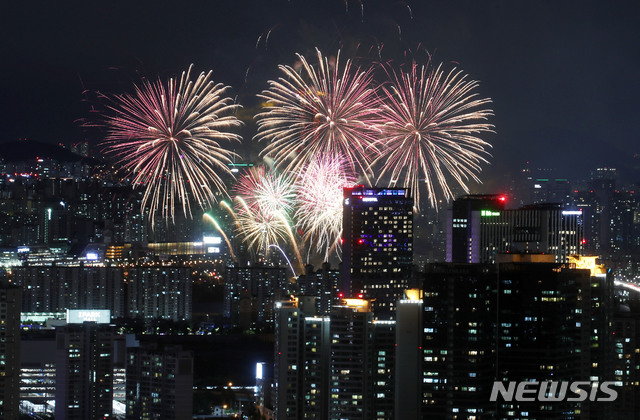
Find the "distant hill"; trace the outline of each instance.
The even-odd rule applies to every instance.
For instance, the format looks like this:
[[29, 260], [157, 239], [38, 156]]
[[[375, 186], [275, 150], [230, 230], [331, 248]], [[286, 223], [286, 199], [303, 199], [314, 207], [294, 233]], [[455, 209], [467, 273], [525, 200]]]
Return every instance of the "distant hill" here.
[[78, 155], [58, 145], [30, 140], [19, 140], [0, 143], [0, 158], [6, 162], [12, 162], [29, 161], [38, 158], [47, 158], [55, 160], [59, 162], [77, 162], [82, 161], [89, 165], [97, 165], [103, 163], [98, 160], [91, 158]]

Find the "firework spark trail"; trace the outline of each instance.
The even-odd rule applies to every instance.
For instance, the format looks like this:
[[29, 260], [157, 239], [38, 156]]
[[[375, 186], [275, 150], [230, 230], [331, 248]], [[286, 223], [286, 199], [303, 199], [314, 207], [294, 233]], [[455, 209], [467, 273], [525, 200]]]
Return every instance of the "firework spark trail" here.
[[170, 78], [165, 86], [160, 80], [154, 83], [144, 80], [140, 86], [135, 86], [135, 95], [116, 95], [108, 107], [110, 113], [105, 116], [109, 131], [106, 143], [106, 152], [114, 156], [127, 177], [131, 177], [134, 187], [143, 187], [142, 210], [148, 209], [153, 226], [157, 212], [167, 221], [174, 221], [176, 207], [181, 206], [184, 214], [191, 216], [191, 198], [202, 208], [210, 207], [215, 201], [216, 192], [226, 192], [220, 173], [230, 173], [227, 165], [236, 154], [221, 144], [240, 140], [240, 136], [229, 130], [242, 125], [234, 114], [239, 107], [226, 94], [228, 87], [211, 81], [211, 72], [200, 74], [193, 82], [190, 77], [191, 67], [178, 80]]
[[285, 215], [281, 212], [276, 212], [275, 214], [277, 218], [281, 219], [285, 227], [285, 229], [289, 237], [290, 242], [292, 246], [300, 269], [300, 274], [304, 273], [304, 265], [302, 257], [292, 228], [290, 224]]
[[269, 142], [261, 153], [274, 158], [276, 166], [287, 171], [296, 172], [317, 156], [345, 156], [352, 170], [362, 172], [366, 177], [370, 169], [370, 163], [377, 153], [375, 146], [377, 135], [374, 123], [377, 103], [376, 91], [372, 83], [372, 70], [363, 71], [348, 60], [341, 66], [339, 51], [334, 64], [317, 49], [317, 67], [312, 66], [303, 56], [298, 54], [302, 67], [300, 74], [290, 66], [278, 66], [284, 75], [276, 81], [269, 81], [269, 89], [258, 95], [268, 103], [262, 112], [257, 115], [258, 131], [256, 138]]
[[297, 222], [297, 227], [304, 232], [305, 242], [309, 241], [309, 251], [313, 246], [318, 253], [323, 251], [325, 262], [333, 250], [339, 248], [339, 241], [342, 229], [343, 193], [343, 188], [353, 186], [356, 181], [355, 176], [350, 172], [345, 158], [339, 157], [322, 157], [311, 162], [302, 169], [299, 175], [297, 183], [297, 207], [295, 215]]
[[206, 213], [204, 213], [203, 217], [208, 219], [221, 234], [225, 240], [226, 243], [230, 251], [230, 254], [234, 262], [238, 262], [234, 252], [231, 244], [227, 236], [221, 228], [219, 224], [217, 222], [210, 214]]
[[277, 173], [262, 166], [252, 168], [240, 178], [235, 188], [239, 205], [236, 209], [237, 219], [240, 226], [239, 232], [243, 235], [249, 247], [262, 250], [266, 253], [269, 243], [279, 243], [287, 237], [293, 249], [302, 270], [302, 259], [295, 235], [290, 225], [289, 216], [292, 212], [295, 198], [295, 188], [291, 177], [287, 174]]
[[270, 248], [273, 247], [280, 251], [281, 255], [284, 257], [288, 264], [292, 272], [294, 277], [297, 275], [294, 268], [285, 252], [284, 251], [279, 245], [275, 244], [271, 244], [267, 246]]
[[258, 207], [251, 208], [242, 197], [235, 197], [236, 201], [235, 211], [237, 218], [239, 227], [237, 229], [238, 234], [241, 236], [249, 248], [266, 252], [268, 245], [272, 243], [281, 243], [289, 238], [289, 234], [286, 219], [282, 218], [275, 214], [263, 211]]
[[237, 217], [232, 208], [225, 200], [221, 200], [220, 202], [220, 206], [226, 209], [232, 217], [234, 221], [234, 224], [239, 227], [239, 223]]
[[476, 81], [468, 80], [462, 71], [454, 69], [445, 74], [439, 65], [436, 69], [414, 65], [410, 72], [389, 72], [392, 84], [381, 86], [380, 155], [375, 162], [380, 169], [378, 181], [385, 175], [390, 175], [392, 184], [397, 184], [411, 188], [418, 209], [420, 201], [420, 182], [424, 179], [430, 203], [434, 208], [437, 201], [435, 183], [439, 185], [447, 201], [454, 197], [448, 182], [449, 176], [468, 193], [467, 183], [470, 179], [479, 182], [477, 174], [482, 170], [480, 164], [487, 162], [489, 143], [478, 137], [480, 133], [493, 132], [493, 126], [485, 121], [494, 113], [485, 106], [490, 103], [491, 99], [479, 99], [478, 94], [474, 92], [478, 85]]

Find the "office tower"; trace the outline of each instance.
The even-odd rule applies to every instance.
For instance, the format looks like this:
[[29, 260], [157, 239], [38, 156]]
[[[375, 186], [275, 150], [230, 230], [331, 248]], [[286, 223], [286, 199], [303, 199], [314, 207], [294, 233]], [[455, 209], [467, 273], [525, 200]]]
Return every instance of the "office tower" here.
[[[511, 229], [506, 252], [515, 253], [534, 253], [551, 254], [555, 256], [555, 262], [567, 262], [571, 255], [582, 254], [583, 242], [582, 211], [566, 209], [558, 205], [550, 204], [539, 204], [522, 207], [521, 209], [504, 211], [504, 215], [508, 221]], [[496, 237], [495, 242], [499, 242]]]
[[588, 191], [574, 191], [573, 201], [573, 205], [582, 211], [583, 233], [583, 250], [586, 255], [597, 255], [600, 248], [600, 235], [599, 231], [600, 227], [600, 220], [599, 207], [595, 200], [593, 192]]
[[440, 262], [446, 260], [447, 238], [446, 232], [448, 217], [447, 219], [446, 203], [438, 203], [438, 207], [429, 207], [421, 209], [419, 213], [415, 213], [413, 222], [414, 230], [414, 243], [421, 245], [418, 247], [414, 247], [414, 266], [421, 267], [430, 262]]
[[510, 180], [508, 194], [510, 201], [519, 206], [528, 204], [549, 203], [560, 204], [566, 206], [571, 205], [571, 185], [568, 179], [564, 178], [559, 178], [556, 170], [549, 168], [540, 168], [532, 167], [530, 162], [526, 162], [515, 177], [505, 174], [505, 178]]
[[20, 387], [20, 323], [21, 301], [21, 288], [10, 284], [5, 279], [0, 279], [0, 402], [0, 418], [10, 420], [17, 420], [19, 415]]
[[506, 197], [501, 195], [469, 195], [456, 199], [450, 211], [450, 220], [447, 231], [447, 262], [494, 263], [498, 253], [530, 253], [553, 254], [556, 262], [566, 262], [570, 255], [581, 254], [583, 245], [582, 211], [566, 209], [556, 204], [535, 204], [512, 210], [504, 210]]
[[552, 178], [534, 178], [531, 193], [531, 203], [553, 203], [560, 204], [563, 206], [569, 206], [571, 203], [571, 188], [568, 179]]
[[323, 315], [328, 315], [333, 305], [339, 301], [338, 294], [339, 270], [333, 270], [329, 263], [325, 262], [320, 269], [315, 271], [312, 265], [305, 266], [305, 273], [299, 276], [297, 280], [298, 291], [301, 295], [318, 297], [316, 298], [317, 313]]
[[625, 189], [617, 190], [611, 204], [611, 219], [610, 223], [611, 241], [610, 243], [614, 253], [625, 252], [632, 252], [640, 249], [640, 218], [640, 195], [633, 186], [632, 189]]
[[615, 168], [602, 167], [591, 171], [591, 178], [588, 184], [589, 189], [594, 206], [594, 213], [596, 220], [595, 236], [591, 239], [594, 241], [595, 251], [601, 254], [607, 254], [613, 251], [614, 229], [612, 221], [614, 212], [613, 208], [613, 204], [616, 193], [616, 179], [617, 177]]
[[191, 269], [187, 267], [155, 266], [148, 267], [142, 266], [128, 268], [128, 274], [126, 278], [127, 302], [127, 316], [133, 318], [139, 317], [148, 320], [159, 318], [178, 321], [191, 319], [192, 311], [192, 290]]
[[377, 318], [389, 318], [393, 312], [395, 303], [403, 296], [404, 289], [408, 288], [412, 272], [413, 246], [413, 202], [408, 189], [372, 188], [359, 186], [344, 189], [342, 246], [343, 252], [343, 261], [341, 267], [340, 291], [345, 296], [356, 297], [362, 294], [366, 297], [374, 299], [373, 312]]
[[70, 324], [56, 329], [56, 367], [55, 418], [61, 420], [89, 420], [109, 418], [113, 416], [112, 402], [113, 398], [114, 346], [115, 327], [108, 324], [98, 324], [90, 322], [86, 322], [82, 324]]
[[562, 418], [579, 414], [607, 419], [609, 407], [598, 403], [561, 401], [550, 404], [505, 401], [489, 402], [489, 396], [494, 380], [505, 383], [511, 381], [610, 381], [612, 345], [609, 335], [612, 277], [600, 272], [592, 274], [589, 261], [580, 259], [564, 264], [555, 263], [553, 255], [501, 254], [496, 265], [470, 264], [432, 264], [427, 266], [424, 285], [424, 335], [423, 348], [424, 362], [423, 415], [469, 418], [499, 417], [504, 418]]
[[238, 325], [245, 329], [273, 323], [273, 307], [276, 301], [285, 299], [294, 290], [287, 275], [287, 268], [259, 265], [244, 267], [229, 267], [226, 274], [224, 294], [224, 315], [231, 320], [232, 325]]
[[422, 395], [422, 362], [423, 312], [423, 295], [421, 289], [411, 289], [405, 292], [406, 297], [398, 302], [396, 313], [396, 335], [395, 341], [397, 345], [395, 351], [395, 410], [394, 414], [396, 419], [416, 419], [420, 418]]
[[183, 350], [181, 346], [169, 345], [164, 346], [152, 343], [137, 344], [127, 348], [126, 365], [126, 418], [131, 420], [146, 419], [178, 420], [191, 418], [193, 409], [193, 352]]
[[[485, 220], [494, 222], [496, 216], [501, 215], [505, 207], [506, 197], [501, 195], [468, 195], [454, 201], [452, 207], [448, 212], [450, 221], [447, 225], [447, 262], [469, 262], [476, 263], [490, 261], [490, 254], [488, 249], [483, 249], [481, 237], [488, 234], [481, 235], [488, 229], [482, 227]], [[493, 225], [491, 230], [495, 232], [494, 236], [500, 235], [500, 238], [507, 236], [507, 225]]]
[[632, 253], [637, 250], [640, 243], [638, 211], [638, 206], [640, 202], [637, 186], [616, 186], [616, 170], [611, 168], [599, 168], [593, 172], [586, 191], [576, 191], [575, 204], [584, 210], [585, 236], [586, 241], [585, 247], [590, 253], [606, 258], [617, 259], [620, 252]]

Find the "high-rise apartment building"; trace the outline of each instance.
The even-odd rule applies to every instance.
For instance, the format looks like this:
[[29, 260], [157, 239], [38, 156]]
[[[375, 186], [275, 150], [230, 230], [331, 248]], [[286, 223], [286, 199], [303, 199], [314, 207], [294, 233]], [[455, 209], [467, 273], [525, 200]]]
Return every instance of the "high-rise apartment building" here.
[[20, 323], [21, 301], [21, 288], [7, 283], [4, 279], [0, 279], [0, 402], [0, 418], [10, 420], [17, 420], [19, 416], [20, 386]]
[[482, 418], [495, 416], [495, 409], [489, 400], [490, 392], [495, 375], [495, 362], [493, 354], [495, 330], [495, 312], [493, 295], [496, 279], [494, 267], [477, 264], [455, 264], [435, 263], [426, 265], [423, 295], [422, 355], [422, 407], [423, 417], [450, 418], [457, 416], [461, 418]]
[[191, 319], [192, 311], [192, 290], [191, 269], [187, 267], [157, 266], [137, 266], [129, 269], [126, 279], [127, 299], [127, 316], [133, 318], [140, 317], [148, 320], [156, 318], [170, 319], [174, 321], [178, 321]]
[[372, 324], [371, 367], [371, 386], [372, 406], [371, 415], [369, 418], [377, 420], [386, 420], [395, 418], [395, 398], [398, 383], [396, 377], [396, 320], [374, 320]]
[[489, 398], [494, 380], [505, 383], [511, 381], [601, 381], [612, 380], [611, 358], [613, 353], [610, 331], [613, 281], [610, 275], [586, 269], [592, 265], [589, 260], [575, 259], [565, 264], [554, 263], [554, 255], [501, 254], [496, 264], [432, 264], [427, 266], [424, 283], [423, 396], [423, 415], [468, 418], [498, 417], [503, 418], [560, 418], [582, 415], [608, 419], [611, 407], [603, 403], [561, 401], [545, 404], [538, 401], [532, 403], [500, 400], [492, 403]]
[[[304, 360], [303, 356], [303, 341], [305, 334], [305, 318], [315, 316], [315, 305], [314, 298], [303, 298], [288, 301], [276, 302], [275, 310], [274, 385], [274, 410], [276, 418], [284, 420], [305, 418], [302, 403], [305, 399], [302, 392], [304, 378], [303, 373]], [[326, 399], [326, 387], [317, 387], [313, 394], [309, 395], [310, 405], [315, 405], [317, 400]], [[314, 348], [317, 354], [327, 354], [323, 347], [327, 345], [325, 340], [321, 340]], [[321, 326], [316, 328], [322, 328], [326, 321], [320, 317], [317, 322]], [[315, 407], [310, 410], [315, 413]]]
[[115, 327], [108, 324], [98, 324], [91, 322], [86, 322], [82, 324], [70, 324], [56, 328], [56, 367], [55, 418], [62, 420], [92, 420], [112, 418], [114, 358], [114, 349]]
[[287, 268], [270, 266], [258, 264], [259, 265], [227, 268], [224, 293], [224, 311], [225, 317], [230, 318], [232, 325], [238, 325], [245, 329], [260, 325], [271, 324], [273, 320], [273, 309], [275, 302], [286, 298], [292, 290], [292, 286], [287, 276]]
[[178, 420], [191, 418], [193, 410], [193, 352], [183, 350], [181, 346], [163, 346], [152, 343], [138, 344], [127, 348], [126, 365], [126, 418], [133, 420], [143, 419], [170, 420]]
[[123, 281], [124, 271], [123, 267], [107, 266], [71, 266], [40, 265], [32, 266], [15, 267], [12, 271], [13, 282], [23, 287], [22, 305], [24, 312], [61, 312], [67, 309], [109, 309], [114, 317], [121, 317], [125, 315], [125, 286]]
[[329, 314], [333, 305], [337, 303], [339, 299], [338, 295], [340, 275], [339, 270], [332, 269], [329, 263], [326, 262], [322, 264], [321, 268], [315, 271], [312, 265], [305, 266], [305, 273], [299, 276], [297, 280], [298, 291], [301, 295], [317, 297], [316, 301], [317, 311], [318, 314], [327, 315]]
[[[555, 380], [609, 381], [613, 379], [612, 364], [613, 349], [611, 338], [613, 283], [612, 276], [584, 268], [574, 268], [589, 264], [580, 258], [566, 265], [540, 262], [534, 263], [520, 262], [513, 256], [502, 263], [498, 262], [497, 319], [496, 370], [500, 381]], [[531, 418], [549, 418], [565, 416], [572, 411], [587, 418], [610, 418], [611, 405], [588, 401], [576, 403], [567, 400], [551, 404], [504, 402], [498, 404], [498, 415], [517, 419], [524, 410]]]
[[106, 265], [81, 266], [32, 265], [12, 269], [12, 280], [23, 288], [22, 305], [25, 312], [61, 312], [67, 309], [109, 309], [114, 318], [125, 317], [151, 319], [157, 318], [170, 319], [175, 321], [190, 319], [192, 310], [191, 305], [191, 271], [188, 267], [166, 266], [138, 266], [126, 268]]
[[316, 306], [313, 297], [302, 297], [289, 301], [278, 302], [276, 307], [274, 383], [275, 387], [274, 416], [279, 419], [394, 419], [395, 375], [395, 320], [373, 320], [370, 301], [365, 299], [344, 299], [332, 308], [330, 316], [315, 316]]
[[343, 206], [343, 230], [342, 239], [343, 259], [341, 267], [340, 291], [346, 297], [358, 297], [361, 293], [364, 297], [374, 299], [373, 310], [376, 318], [390, 318], [394, 310], [396, 301], [401, 299], [411, 280], [413, 259], [413, 202], [408, 189], [386, 188], [370, 188], [362, 186], [344, 189]]
[[371, 380], [373, 373], [373, 316], [370, 306], [370, 301], [358, 299], [347, 299], [345, 305], [336, 307], [332, 310], [330, 331], [331, 347], [329, 398], [329, 419], [333, 420], [346, 419], [369, 419], [373, 418], [372, 390], [373, 384]]
[[[619, 386], [618, 390], [619, 395], [614, 404], [614, 413], [617, 418], [640, 418], [640, 401], [638, 397], [640, 393], [640, 294], [637, 290], [621, 289], [617, 291], [623, 297], [618, 304], [614, 316], [613, 327], [615, 334], [613, 338], [615, 351], [613, 362], [614, 379]], [[633, 417], [629, 416], [633, 412]]]
[[405, 292], [406, 297], [398, 302], [396, 313], [395, 364], [395, 390], [394, 415], [396, 419], [416, 419], [421, 418], [422, 387], [423, 382], [422, 371], [422, 363], [423, 355], [421, 351], [423, 335], [423, 295], [421, 289], [410, 289]]

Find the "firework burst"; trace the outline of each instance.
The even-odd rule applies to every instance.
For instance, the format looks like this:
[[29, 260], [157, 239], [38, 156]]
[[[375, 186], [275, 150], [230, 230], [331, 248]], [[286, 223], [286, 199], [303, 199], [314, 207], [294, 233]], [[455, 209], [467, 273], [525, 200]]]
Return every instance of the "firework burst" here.
[[154, 83], [144, 80], [140, 86], [135, 86], [135, 95], [117, 95], [108, 107], [111, 112], [106, 116], [109, 132], [106, 144], [106, 152], [114, 157], [134, 186], [143, 188], [142, 210], [149, 209], [152, 225], [157, 213], [168, 222], [174, 220], [176, 207], [181, 207], [185, 215], [191, 216], [192, 199], [202, 208], [210, 207], [215, 201], [215, 194], [226, 190], [219, 174], [229, 172], [228, 164], [235, 154], [220, 144], [240, 140], [240, 136], [229, 130], [242, 124], [234, 115], [238, 107], [226, 94], [229, 88], [210, 80], [211, 73], [202, 73], [192, 82], [189, 68], [178, 80], [170, 78], [165, 86], [160, 80]]
[[249, 248], [266, 253], [269, 245], [282, 243], [288, 240], [290, 229], [288, 225], [286, 217], [282, 214], [277, 212], [269, 212], [265, 211], [258, 206], [250, 207], [242, 197], [235, 197], [235, 212], [238, 226], [237, 231]]
[[246, 202], [249, 207], [260, 210], [266, 213], [275, 213], [279, 212], [286, 215], [290, 214], [293, 208], [295, 197], [294, 185], [291, 177], [286, 174], [276, 172], [272, 170], [268, 170], [263, 166], [257, 166], [249, 169], [239, 180], [235, 188], [236, 193]]
[[290, 217], [293, 209], [295, 197], [295, 187], [289, 175], [268, 170], [260, 166], [252, 168], [240, 178], [235, 188], [237, 193], [235, 211], [237, 218], [238, 232], [250, 248], [267, 253], [269, 245], [282, 243], [286, 242], [292, 246], [299, 264], [303, 264], [297, 243], [296, 237], [291, 226]]
[[409, 72], [390, 72], [391, 84], [381, 86], [380, 154], [375, 163], [380, 167], [378, 180], [386, 175], [390, 175], [392, 184], [397, 184], [410, 188], [418, 209], [420, 201], [420, 183], [424, 181], [431, 206], [436, 206], [436, 183], [448, 201], [453, 196], [448, 179], [452, 179], [468, 192], [467, 183], [470, 179], [479, 182], [477, 175], [481, 170], [480, 163], [486, 163], [487, 149], [491, 145], [477, 136], [482, 133], [493, 132], [493, 126], [485, 121], [494, 113], [485, 106], [490, 103], [491, 99], [480, 99], [475, 91], [478, 85], [477, 81], [469, 80], [461, 71], [455, 70], [445, 73], [440, 66], [435, 69], [413, 65]]
[[297, 206], [295, 217], [299, 229], [304, 232], [305, 241], [309, 241], [309, 248], [315, 247], [316, 251], [324, 253], [324, 259], [328, 260], [330, 253], [339, 247], [339, 240], [342, 229], [343, 193], [343, 188], [354, 186], [356, 179], [349, 169], [346, 160], [339, 157], [323, 157], [315, 160], [303, 167], [298, 178], [297, 187]]
[[375, 155], [376, 132], [373, 117], [376, 111], [376, 93], [372, 85], [372, 74], [352, 65], [350, 59], [341, 67], [339, 52], [334, 63], [317, 50], [318, 68], [311, 65], [303, 56], [298, 54], [301, 64], [301, 73], [289, 66], [278, 66], [285, 76], [269, 83], [270, 88], [258, 95], [266, 101], [265, 110], [257, 115], [258, 127], [257, 138], [268, 142], [262, 153], [273, 157], [278, 167], [291, 171], [298, 171], [317, 156], [345, 156], [351, 169], [367, 174], [371, 160]]

